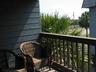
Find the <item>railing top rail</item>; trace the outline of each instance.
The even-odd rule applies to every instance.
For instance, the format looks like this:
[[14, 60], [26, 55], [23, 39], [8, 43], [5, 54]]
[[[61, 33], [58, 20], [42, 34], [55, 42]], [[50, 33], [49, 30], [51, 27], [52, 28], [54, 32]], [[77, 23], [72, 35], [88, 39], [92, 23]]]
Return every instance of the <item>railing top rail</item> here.
[[50, 38], [55, 38], [53, 39], [57, 38], [70, 41], [75, 42], [88, 44], [92, 45], [96, 45], [96, 38], [88, 37], [84, 37], [76, 36], [66, 35], [60, 34], [50, 33], [42, 32], [41, 31], [40, 36], [42, 36]]

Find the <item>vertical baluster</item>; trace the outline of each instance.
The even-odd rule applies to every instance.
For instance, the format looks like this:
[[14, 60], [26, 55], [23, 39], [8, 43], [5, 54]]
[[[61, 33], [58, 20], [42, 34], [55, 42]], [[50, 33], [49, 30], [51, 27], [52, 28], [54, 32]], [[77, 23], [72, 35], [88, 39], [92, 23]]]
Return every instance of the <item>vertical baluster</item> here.
[[[48, 63], [49, 61], [48, 65], [52, 64], [49, 62], [51, 61], [50, 58], [51, 54], [49, 53], [52, 51], [48, 50], [50, 51], [48, 52], [50, 56], [48, 56]], [[47, 44], [51, 45], [50, 44], [49, 41], [50, 43], [48, 36], [47, 38]], [[49, 46], [48, 48], [50, 48]], [[41, 69], [42, 69], [42, 68], [41, 67]]]
[[76, 56], [77, 64], [77, 72], [79, 72], [79, 58], [78, 47], [78, 43], [76, 41], [76, 52], [77, 58]]
[[58, 62], [58, 41], [57, 38], [55, 44], [56, 42], [56, 62]]
[[[49, 47], [48, 51], [50, 55], [49, 60], [48, 58], [49, 62], [48, 65], [50, 66], [51, 65], [51, 61], [54, 60], [54, 55], [52, 53], [54, 49], [52, 48], [54, 47], [53, 44], [53, 38], [47, 36], [46, 39], [47, 45], [49, 45]], [[49, 67], [49, 70], [53, 69]]]
[[59, 64], [60, 62], [60, 39], [58, 39], [58, 58], [59, 56], [58, 60], [59, 58]]
[[61, 45], [61, 40], [59, 38], [59, 54], [60, 60], [60, 64], [62, 64], [62, 56]]
[[[46, 41], [46, 45], [49, 45], [49, 40], [47, 36]], [[51, 51], [49, 49], [46, 50]], [[49, 54], [48, 55], [51, 53], [49, 52], [48, 51]], [[47, 48], [49, 48], [48, 46]]]
[[85, 54], [84, 51], [85, 53], [84, 48], [84, 44], [82, 42], [82, 72], [84, 72], [84, 64], [85, 66], [84, 59]]
[[74, 68], [74, 54], [73, 50], [74, 52], [73, 46], [73, 42], [71, 42], [71, 54], [72, 58], [71, 56], [72, 62], [72, 71]]
[[56, 39], [54, 39], [54, 44], [55, 56], [55, 61], [57, 61], [57, 56], [56, 45], [57, 47], [56, 43]]
[[68, 58], [67, 53], [67, 41], [65, 41], [65, 64], [67, 67], [67, 56]]
[[56, 50], [55, 45], [55, 38], [54, 40], [54, 61], [56, 61], [56, 51], [55, 48]]
[[[49, 62], [49, 66], [50, 66], [51, 65], [52, 57], [52, 46], [51, 41], [52, 41], [50, 37], [48, 37], [48, 42], [50, 45], [50, 53]], [[49, 69], [50, 70], [52, 69], [49, 67]]]
[[52, 52], [51, 57], [53, 61], [54, 59], [53, 50], [54, 52], [53, 47], [53, 39], [51, 37], [51, 50]]
[[54, 39], [52, 39], [52, 43], [53, 55], [53, 59], [55, 62], [55, 50]]
[[61, 64], [63, 64], [63, 40], [61, 40], [61, 46], [60, 44], [61, 48]]
[[63, 57], [64, 67], [66, 65], [65, 60], [65, 41], [63, 39]]
[[70, 59], [69, 48], [69, 44], [70, 46], [69, 41], [67, 41], [67, 66], [70, 67]]
[[56, 47], [57, 51], [57, 61], [59, 64], [59, 50], [58, 46], [59, 42], [58, 44], [58, 38], [57, 41], [57, 49]]
[[88, 72], [90, 72], [90, 64], [91, 58], [90, 51], [90, 47], [88, 43]]
[[51, 45], [52, 55], [52, 59], [54, 62], [54, 49], [53, 46], [54, 48], [53, 43], [53, 38], [51, 38]]

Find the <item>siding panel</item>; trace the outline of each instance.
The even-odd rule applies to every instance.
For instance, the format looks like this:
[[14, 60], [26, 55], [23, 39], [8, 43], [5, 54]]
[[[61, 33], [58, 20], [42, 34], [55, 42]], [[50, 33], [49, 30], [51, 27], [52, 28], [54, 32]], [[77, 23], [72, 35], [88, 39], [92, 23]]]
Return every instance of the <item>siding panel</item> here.
[[[2, 44], [0, 44], [2, 46], [12, 45], [19, 42], [29, 41], [32, 40], [37, 39], [38, 35], [39, 34], [33, 34], [33, 36], [31, 35], [29, 35], [18, 37], [13, 38], [9, 39], [11, 38], [3, 40], [2, 39]], [[6, 41], [6, 45], [5, 43]], [[18, 38], [18, 39], [17, 40], [17, 38]]]
[[[40, 23], [40, 18], [36, 18], [38, 17], [34, 18], [30, 18], [22, 19], [18, 19], [18, 18], [14, 20], [10, 20], [4, 19], [6, 20], [1, 20], [1, 26], [2, 26], [15, 25], [27, 24], [31, 23], [35, 24], [33, 23]], [[6, 24], [7, 24], [8, 25], [6, 25]]]
[[[7, 28], [3, 27], [1, 29], [1, 33], [4, 32], [2, 33], [6, 32], [7, 29], [7, 32], [16, 32], [24, 30], [29, 30], [40, 29], [40, 26], [33, 27], [31, 26], [30, 25], [25, 27], [24, 25], [21, 25], [19, 28], [18, 26], [14, 27], [16, 26], [12, 27], [7, 27], [9, 28], [5, 27]], [[24, 27], [22, 28], [21, 29], [22, 26]], [[29, 28], [29, 26], [30, 26], [30, 27]]]
[[[0, 41], [3, 41], [8, 39], [13, 39], [17, 37], [28, 36], [28, 35], [35, 35], [35, 34], [39, 34], [40, 33], [40, 29], [36, 29], [36, 30], [35, 29], [34, 30], [25, 30], [25, 31], [23, 31], [21, 33], [18, 33], [18, 32], [11, 32], [11, 33], [6, 33], [1, 35], [5, 35], [3, 37], [0, 37]], [[7, 37], [6, 37], [7, 34]], [[17, 34], [15, 35], [15, 34]], [[4, 37], [5, 37], [5, 38]], [[4, 39], [3, 39], [4, 38]]]
[[96, 6], [96, 0], [84, 0], [83, 3], [82, 7], [84, 8], [88, 8]]
[[[39, 6], [39, 2], [35, 0], [34, 3], [32, 0], [28, 0], [28, 1], [26, 0], [26, 2], [25, 1], [23, 2], [19, 0], [16, 0], [16, 2], [9, 1], [1, 5], [0, 6], [1, 11], [0, 14], [0, 48], [6, 48], [14, 51], [15, 53], [20, 54], [20, 50], [19, 49], [20, 43], [24, 42], [25, 41], [30, 41], [35, 40], [37, 39], [40, 32], [40, 21]], [[1, 62], [0, 67], [1, 67], [5, 65], [5, 63], [3, 62], [5, 58], [1, 56], [0, 57], [0, 64]], [[12, 57], [9, 61], [9, 63], [11, 63], [13, 58]]]
[[[3, 36], [0, 36], [1, 41], [0, 42], [2, 42], [2, 45], [4, 41], [5, 42], [4, 45], [6, 46], [8, 42], [10, 44], [12, 42], [14, 43], [16, 40], [16, 43], [20, 41], [21, 42], [26, 40], [30, 40], [35, 39], [37, 38], [39, 33], [40, 33], [40, 24], [39, 9], [39, 5], [38, 1], [36, 2], [34, 2], [30, 1], [32, 2], [27, 2], [23, 4], [20, 5], [23, 5], [19, 7], [19, 6], [16, 7], [15, 5], [16, 10], [16, 12], [12, 12], [15, 11], [15, 9], [14, 9], [10, 11], [9, 10], [15, 7], [10, 8], [12, 7], [9, 8], [8, 12], [6, 12], [5, 16], [1, 16], [0, 21], [1, 22], [0, 25], [0, 34]], [[37, 34], [37, 36], [33, 36], [35, 35]]]

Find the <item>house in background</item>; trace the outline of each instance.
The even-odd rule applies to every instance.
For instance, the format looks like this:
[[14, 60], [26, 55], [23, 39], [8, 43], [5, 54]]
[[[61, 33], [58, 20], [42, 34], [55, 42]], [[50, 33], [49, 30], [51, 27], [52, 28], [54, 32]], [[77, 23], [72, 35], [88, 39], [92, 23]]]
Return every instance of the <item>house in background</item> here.
[[[92, 37], [96, 38], [96, 0], [84, 0], [83, 3], [82, 7], [85, 8], [89, 8], [89, 13], [90, 18], [89, 21], [90, 19], [89, 23], [90, 22], [89, 26], [90, 30], [90, 37]], [[93, 55], [95, 52], [95, 50], [93, 48], [92, 51]]]
[[[85, 8], [89, 8], [89, 12], [90, 16], [89, 14], [90, 18], [90, 22], [89, 20], [90, 23], [89, 25], [90, 31], [90, 37], [92, 37], [96, 38], [96, 0], [84, 0], [83, 3], [82, 7]], [[96, 55], [96, 48], [92, 47], [91, 48], [90, 50], [92, 55]], [[93, 71], [91, 72], [95, 72], [96, 70], [96, 69]]]
[[[37, 0], [4, 0], [0, 1], [0, 49], [8, 49], [13, 51], [17, 54], [19, 54], [20, 53], [19, 48], [20, 43], [25, 41], [29, 41], [36, 40], [38, 37], [39, 32], [40, 34], [40, 17], [39, 13], [40, 15], [39, 8], [39, 1]], [[4, 66], [3, 62], [5, 57], [4, 56], [0, 54], [0, 67]]]
[[83, 0], [83, 4], [82, 7], [84, 8], [88, 8], [95, 7], [96, 5], [96, 0]]
[[90, 28], [90, 36], [92, 37], [96, 37], [96, 0], [84, 0], [83, 3], [82, 7], [85, 8], [89, 8], [90, 12], [89, 15], [90, 13], [90, 26], [89, 24]]

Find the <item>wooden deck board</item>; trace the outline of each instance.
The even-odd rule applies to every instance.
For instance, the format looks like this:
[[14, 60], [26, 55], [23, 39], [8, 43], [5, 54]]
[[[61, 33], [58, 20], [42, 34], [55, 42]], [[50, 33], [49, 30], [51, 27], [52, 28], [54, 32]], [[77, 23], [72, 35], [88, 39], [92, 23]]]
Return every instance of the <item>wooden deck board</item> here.
[[[51, 68], [50, 70], [48, 67], [43, 67], [45, 68], [40, 69], [40, 72], [59, 72]], [[3, 70], [3, 72], [27, 72], [25, 68], [18, 70]]]

